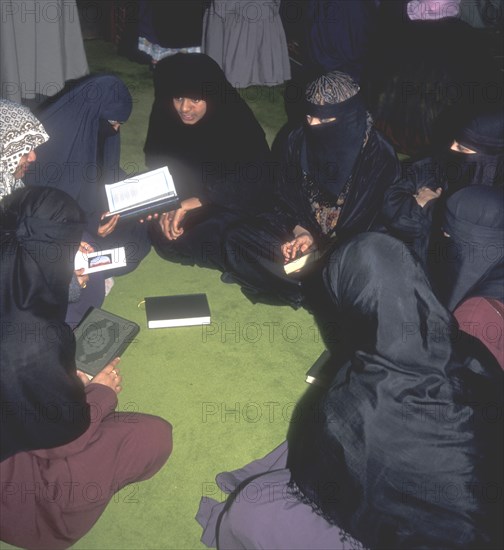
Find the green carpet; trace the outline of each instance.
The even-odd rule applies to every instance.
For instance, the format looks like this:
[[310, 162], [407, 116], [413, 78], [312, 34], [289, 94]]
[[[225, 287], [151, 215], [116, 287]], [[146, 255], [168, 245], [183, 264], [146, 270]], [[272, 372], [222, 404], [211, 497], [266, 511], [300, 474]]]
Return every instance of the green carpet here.
[[[115, 280], [115, 285], [103, 308], [138, 322], [142, 330], [124, 355], [120, 365], [124, 379], [124, 389], [120, 396], [119, 410], [144, 412], [158, 415], [170, 421], [174, 428], [174, 450], [166, 466], [151, 480], [127, 487], [116, 495], [90, 533], [74, 546], [80, 549], [190, 549], [205, 548], [200, 542], [201, 530], [194, 518], [201, 496], [223, 499], [214, 482], [215, 475], [222, 471], [238, 468], [270, 451], [285, 438], [294, 404], [306, 388], [304, 376], [323, 348], [312, 318], [305, 310], [251, 304], [241, 293], [238, 286], [221, 284], [218, 271], [170, 264], [152, 252], [133, 273]], [[132, 166], [144, 169], [142, 151], [153, 97], [152, 76], [147, 67], [116, 56], [112, 45], [101, 41], [86, 41], [86, 47], [92, 71], [108, 71], [119, 75], [130, 88], [134, 103], [132, 116], [122, 128], [122, 167], [129, 171]], [[211, 326], [147, 330], [143, 305], [137, 306], [146, 296], [207, 292], [213, 320]], [[281, 98], [282, 89], [254, 87], [241, 91], [265, 129], [270, 143], [286, 119]]]

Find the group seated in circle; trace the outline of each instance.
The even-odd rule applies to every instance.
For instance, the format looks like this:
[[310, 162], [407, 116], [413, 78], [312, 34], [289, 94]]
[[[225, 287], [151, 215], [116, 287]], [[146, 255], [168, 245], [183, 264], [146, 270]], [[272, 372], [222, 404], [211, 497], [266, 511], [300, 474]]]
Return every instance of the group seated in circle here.
[[[283, 137], [274, 156], [253, 113], [216, 63], [203, 54], [177, 54], [156, 64], [155, 95], [144, 151], [149, 169], [169, 165], [181, 201], [180, 208], [131, 223], [120, 223], [120, 216], [100, 224], [107, 210], [102, 186], [124, 178], [119, 165], [120, 126], [131, 114], [131, 96], [119, 78], [108, 75], [89, 76], [43, 106], [36, 117], [24, 107], [4, 100], [0, 101], [1, 183], [2, 323], [40, 323], [61, 328], [52, 346], [20, 346], [13, 334], [2, 332], [2, 402], [17, 402], [34, 411], [45, 403], [76, 403], [80, 415], [64, 415], [58, 425], [35, 424], [17, 411], [2, 420], [1, 477], [16, 483], [52, 479], [62, 483], [87, 480], [72, 476], [82, 462], [102, 464], [94, 473], [106, 489], [98, 506], [88, 507], [78, 500], [61, 507], [34, 499], [27, 508], [16, 493], [1, 500], [2, 539], [19, 546], [65, 548], [81, 538], [95, 523], [115, 491], [126, 484], [152, 476], [166, 462], [172, 447], [170, 424], [156, 417], [140, 414], [135, 425], [111, 421], [122, 381], [116, 358], [91, 381], [75, 369], [75, 344], [68, 328], [69, 294], [78, 293], [79, 312], [103, 302], [105, 280], [77, 272], [65, 253], [58, 262], [48, 262], [43, 252], [52, 243], [72, 248], [109, 248], [133, 241], [138, 252], [126, 275], [154, 248], [165, 260], [220, 269], [224, 283], [238, 283], [250, 301], [309, 308], [319, 324], [338, 323], [338, 343], [324, 341], [331, 353], [330, 384], [322, 390], [310, 389], [297, 407], [318, 412], [286, 435], [287, 442], [268, 456], [236, 472], [219, 474], [218, 482], [234, 493], [226, 505], [203, 501], [197, 517], [204, 529], [203, 542], [223, 548], [278, 548], [417, 547], [490, 548], [502, 546], [501, 503], [482, 498], [415, 498], [408, 490], [426, 483], [484, 486], [500, 477], [502, 421], [489, 425], [473, 403], [488, 399], [502, 407], [504, 280], [503, 114], [497, 111], [469, 113], [450, 144], [460, 158], [455, 176], [449, 174], [450, 161], [442, 154], [401, 165], [386, 138], [375, 129], [358, 84], [347, 74], [334, 70], [315, 79], [306, 87], [305, 119]], [[278, 497], [253, 503], [239, 497], [250, 483], [282, 487]], [[325, 252], [310, 269], [287, 276], [284, 264], [314, 249]], [[424, 423], [425, 412], [435, 403], [454, 413], [456, 425], [436, 418]], [[84, 181], [71, 171], [49, 169], [60, 166], [95, 166], [94, 177]], [[90, 424], [89, 409], [95, 403], [111, 413]], [[338, 486], [338, 499], [322, 488]], [[41, 254], [30, 253], [33, 242]], [[415, 328], [404, 335], [407, 322]]]

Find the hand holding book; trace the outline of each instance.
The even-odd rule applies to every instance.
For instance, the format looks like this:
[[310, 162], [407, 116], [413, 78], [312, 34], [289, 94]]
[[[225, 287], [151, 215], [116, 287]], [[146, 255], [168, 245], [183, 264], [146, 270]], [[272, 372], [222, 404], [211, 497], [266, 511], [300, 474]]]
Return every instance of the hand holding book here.
[[165, 212], [176, 209], [181, 205], [172, 178], [167, 166], [123, 180], [117, 183], [105, 185], [109, 211], [102, 216], [102, 227], [107, 227], [108, 235], [121, 220], [133, 217], [137, 219], [145, 219], [147, 216], [161, 212]]
[[294, 229], [294, 239], [285, 243], [281, 247], [282, 253], [284, 257], [284, 264], [294, 260], [314, 247], [314, 239], [308, 230], [306, 230], [300, 226], [296, 226]]
[[114, 215], [110, 218], [110, 212], [104, 212], [101, 217], [101, 221], [99, 226], [97, 232], [100, 237], [105, 237], [112, 233], [117, 225], [120, 217], [119, 214]]
[[122, 377], [117, 366], [121, 358], [117, 357], [111, 361], [99, 372], [94, 377], [80, 370], [76, 371], [77, 375], [82, 382], [85, 387], [91, 382], [101, 384], [111, 388], [117, 395], [122, 389]]

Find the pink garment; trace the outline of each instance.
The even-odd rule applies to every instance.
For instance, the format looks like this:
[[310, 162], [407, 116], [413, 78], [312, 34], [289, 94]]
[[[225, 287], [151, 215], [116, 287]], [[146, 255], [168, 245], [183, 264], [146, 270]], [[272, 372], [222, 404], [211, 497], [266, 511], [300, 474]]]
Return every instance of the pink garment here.
[[494, 355], [502, 369], [504, 370], [504, 305], [500, 300], [478, 297], [474, 297], [465, 301], [456, 308], [454, 314], [459, 324], [460, 329], [469, 334], [479, 339], [489, 350]]
[[91, 410], [91, 425], [84, 434], [69, 444], [51, 449], [18, 453], [0, 463], [0, 525], [1, 539], [10, 544], [30, 549], [44, 549], [57, 550], [69, 547], [88, 532], [98, 519], [114, 494], [126, 485], [150, 478], [161, 468], [168, 458], [172, 449], [171, 425], [159, 417], [133, 413], [116, 413], [117, 399], [115, 392], [104, 385], [91, 383], [86, 388], [86, 398]]
[[407, 13], [410, 20], [437, 20], [449, 17], [458, 17], [460, 13], [460, 0], [411, 0], [407, 5]]

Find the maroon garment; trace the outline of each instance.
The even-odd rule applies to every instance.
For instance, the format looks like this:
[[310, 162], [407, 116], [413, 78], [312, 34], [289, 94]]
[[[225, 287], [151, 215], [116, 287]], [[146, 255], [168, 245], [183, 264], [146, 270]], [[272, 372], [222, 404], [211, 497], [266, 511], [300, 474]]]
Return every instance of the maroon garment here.
[[91, 409], [91, 423], [86, 432], [70, 443], [56, 448], [18, 453], [0, 463], [0, 523], [1, 539], [10, 544], [30, 549], [47, 549], [56, 550], [69, 547], [88, 532], [96, 522], [115, 493], [128, 484], [151, 478], [168, 459], [172, 449], [171, 425], [159, 417], [133, 413], [116, 413], [117, 397], [113, 390], [102, 384], [90, 383], [86, 388], [86, 399]]
[[489, 350], [494, 356], [504, 371], [504, 304], [499, 300], [480, 297], [473, 297], [461, 303], [453, 313], [459, 324], [459, 328], [463, 331], [479, 339]]

